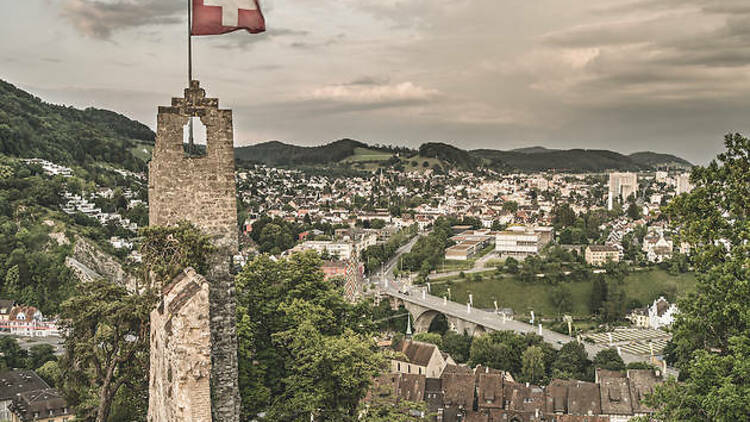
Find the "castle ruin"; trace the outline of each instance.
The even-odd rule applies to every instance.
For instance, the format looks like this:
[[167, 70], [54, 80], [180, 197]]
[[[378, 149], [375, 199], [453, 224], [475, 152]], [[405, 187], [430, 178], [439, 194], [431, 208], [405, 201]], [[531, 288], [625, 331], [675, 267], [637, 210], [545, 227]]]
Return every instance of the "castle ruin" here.
[[[152, 313], [149, 422], [203, 421], [234, 422], [239, 421], [240, 405], [238, 382], [235, 287], [231, 272], [232, 258], [238, 251], [238, 245], [232, 111], [219, 109], [218, 99], [207, 98], [198, 81], [192, 81], [183, 98], [173, 98], [171, 107], [159, 107], [156, 142], [149, 168], [149, 182], [150, 224], [154, 226], [171, 226], [183, 221], [189, 221], [212, 238], [217, 249], [211, 258], [210, 270], [202, 276], [189, 269], [164, 288], [162, 303]], [[207, 135], [206, 156], [186, 156], [183, 146], [183, 130], [192, 117], [198, 117], [205, 126]]]

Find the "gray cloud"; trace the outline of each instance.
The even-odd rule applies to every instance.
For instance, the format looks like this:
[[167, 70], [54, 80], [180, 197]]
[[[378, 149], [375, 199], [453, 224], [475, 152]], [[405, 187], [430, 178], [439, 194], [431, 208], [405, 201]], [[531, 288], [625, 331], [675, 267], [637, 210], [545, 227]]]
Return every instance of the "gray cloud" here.
[[260, 43], [267, 42], [278, 39], [291, 38], [304, 38], [309, 35], [309, 31], [303, 30], [298, 30], [282, 28], [270, 28], [265, 32], [251, 36], [241, 31], [233, 34], [225, 35], [228, 40], [217, 45], [218, 48], [227, 49], [246, 49]]
[[109, 39], [113, 32], [124, 29], [156, 24], [172, 24], [186, 21], [186, 16], [178, 16], [180, 12], [186, 13], [186, 7], [184, 3], [176, 0], [117, 0], [113, 2], [107, 2], [95, 0], [66, 0], [62, 3], [61, 10], [62, 16], [69, 20], [78, 31], [92, 38]]
[[[222, 105], [234, 109], [238, 141], [245, 143], [273, 139], [310, 144], [348, 136], [372, 142], [415, 145], [428, 139], [451, 142], [467, 148], [508, 148], [535, 145], [558, 147], [608, 148], [624, 152], [649, 149], [682, 154], [692, 161], [704, 162], [720, 150], [724, 132], [750, 130], [746, 112], [750, 107], [750, 8], [748, 0], [513, 0], [269, 0], [262, 2], [270, 30], [261, 36], [238, 33], [195, 40], [195, 70], [212, 96], [221, 97]], [[166, 24], [184, 21], [184, 0], [29, 0], [11, 3], [11, 13], [0, 16], [0, 38], [20, 40], [0, 45], [0, 56], [13, 59], [3, 69], [3, 77], [30, 86], [43, 86], [54, 93], [47, 100], [111, 108], [152, 124], [156, 105], [166, 103], [184, 87], [185, 40], [183, 26]], [[36, 31], [20, 38], [31, 21], [52, 31]], [[53, 66], [38, 66], [43, 57], [63, 60]]]

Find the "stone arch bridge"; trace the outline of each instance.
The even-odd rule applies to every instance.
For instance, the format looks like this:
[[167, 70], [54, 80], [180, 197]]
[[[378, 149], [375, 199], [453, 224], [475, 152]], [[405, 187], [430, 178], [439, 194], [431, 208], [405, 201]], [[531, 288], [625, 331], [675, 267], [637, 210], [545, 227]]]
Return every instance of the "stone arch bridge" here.
[[[378, 289], [382, 297], [387, 297], [393, 310], [402, 306], [410, 313], [414, 322], [415, 333], [423, 333], [428, 331], [433, 320], [439, 315], [444, 315], [451, 329], [457, 332], [476, 336], [495, 331], [513, 331], [520, 334], [529, 333], [534, 333], [539, 335], [555, 349], [559, 349], [565, 344], [576, 339], [559, 333], [526, 323], [505, 318], [498, 314], [477, 309], [428, 294], [424, 288], [413, 288], [405, 292], [386, 287]], [[623, 352], [621, 356], [626, 364], [634, 362], [647, 362], [650, 358]], [[595, 344], [583, 343], [590, 359], [606, 347]]]

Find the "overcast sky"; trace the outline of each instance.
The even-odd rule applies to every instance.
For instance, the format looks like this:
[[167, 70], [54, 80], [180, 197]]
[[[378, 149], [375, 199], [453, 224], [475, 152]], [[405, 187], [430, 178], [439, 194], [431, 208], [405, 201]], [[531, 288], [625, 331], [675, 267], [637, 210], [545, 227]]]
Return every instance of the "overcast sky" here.
[[[370, 143], [416, 145], [428, 141], [444, 141], [466, 148], [511, 148], [540, 145], [557, 148], [605, 148], [627, 153], [645, 150], [673, 153], [702, 164], [722, 150], [723, 134], [738, 131], [750, 135], [750, 0], [264, 0], [268, 31], [263, 35], [236, 34], [195, 38], [196, 74], [211, 95], [233, 110], [237, 145], [275, 140], [312, 146], [348, 136]], [[182, 92], [186, 81], [186, 0], [3, 0], [0, 23], [0, 77], [52, 102], [113, 109], [155, 127], [156, 108]]]

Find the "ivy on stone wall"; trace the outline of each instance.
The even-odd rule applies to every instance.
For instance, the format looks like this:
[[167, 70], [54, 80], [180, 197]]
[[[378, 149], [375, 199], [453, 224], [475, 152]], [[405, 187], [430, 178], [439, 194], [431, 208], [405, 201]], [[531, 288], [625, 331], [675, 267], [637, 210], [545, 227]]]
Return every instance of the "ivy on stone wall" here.
[[143, 259], [143, 268], [144, 279], [148, 281], [151, 286], [158, 287], [164, 286], [186, 268], [191, 267], [201, 274], [206, 274], [209, 267], [209, 256], [215, 249], [211, 242], [210, 237], [203, 234], [193, 224], [186, 222], [180, 222], [177, 226], [163, 227], [155, 226], [143, 228], [141, 232], [143, 239], [140, 249]]

